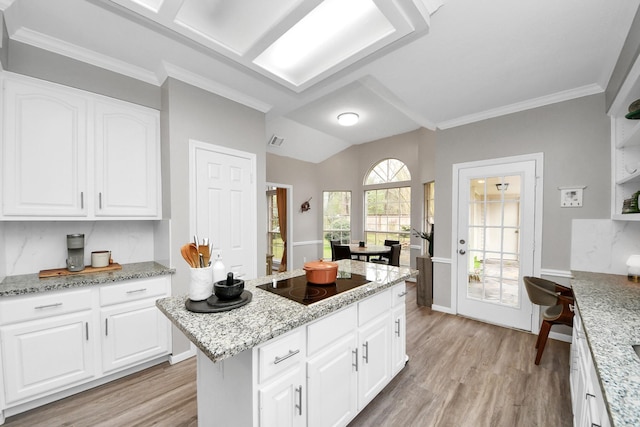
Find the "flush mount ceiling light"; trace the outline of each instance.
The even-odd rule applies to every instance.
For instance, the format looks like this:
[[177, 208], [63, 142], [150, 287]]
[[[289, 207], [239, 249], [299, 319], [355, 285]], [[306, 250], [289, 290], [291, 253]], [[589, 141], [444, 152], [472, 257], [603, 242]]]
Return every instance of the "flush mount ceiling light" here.
[[497, 190], [502, 192], [503, 188], [505, 192], [508, 189], [509, 183], [499, 183], [495, 184]]
[[355, 113], [351, 112], [344, 112], [346, 113], [339, 114], [337, 117], [338, 123], [343, 126], [351, 126], [355, 125], [358, 121], [359, 119], [359, 115]]

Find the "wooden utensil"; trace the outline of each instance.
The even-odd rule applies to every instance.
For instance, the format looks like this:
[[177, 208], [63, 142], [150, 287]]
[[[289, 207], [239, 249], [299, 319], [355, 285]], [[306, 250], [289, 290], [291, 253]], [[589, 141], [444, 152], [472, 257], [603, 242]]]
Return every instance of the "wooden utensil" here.
[[199, 256], [198, 246], [196, 244], [192, 243], [190, 244], [189, 245], [189, 255], [192, 261], [194, 268], [198, 268], [200, 267]]
[[193, 268], [196, 268], [196, 264], [194, 263], [194, 259], [192, 256], [191, 252], [191, 248], [193, 244], [186, 244], [181, 247], [181, 253], [186, 262]]

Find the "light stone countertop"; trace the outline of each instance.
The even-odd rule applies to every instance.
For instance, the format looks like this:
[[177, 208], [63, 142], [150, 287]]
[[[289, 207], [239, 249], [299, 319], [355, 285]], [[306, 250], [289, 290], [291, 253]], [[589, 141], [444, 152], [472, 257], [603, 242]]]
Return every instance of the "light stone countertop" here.
[[126, 280], [153, 277], [162, 275], [173, 274], [176, 269], [169, 268], [155, 262], [154, 261], [137, 263], [123, 264], [121, 270], [71, 275], [47, 278], [39, 278], [38, 273], [12, 276], [7, 276], [0, 284], [0, 297], [30, 294], [42, 292], [52, 291], [98, 285], [102, 285]]
[[640, 344], [640, 284], [629, 281], [626, 276], [609, 274], [575, 271], [572, 285], [577, 305], [602, 389], [604, 394], [611, 420], [614, 427], [631, 426], [640, 426], [640, 359], [633, 350], [632, 345]]
[[245, 290], [252, 292], [252, 300], [246, 305], [226, 312], [216, 313], [192, 313], [185, 308], [186, 295], [166, 298], [155, 301], [158, 307], [190, 340], [214, 362], [231, 357], [305, 324], [367, 297], [382, 291], [411, 277], [417, 276], [418, 272], [407, 267], [391, 267], [386, 265], [347, 260], [338, 261], [340, 271], [363, 275], [372, 282], [307, 306], [255, 287], [262, 284], [271, 283], [273, 279], [279, 280], [306, 274], [303, 269], [297, 269], [292, 271], [245, 281]]

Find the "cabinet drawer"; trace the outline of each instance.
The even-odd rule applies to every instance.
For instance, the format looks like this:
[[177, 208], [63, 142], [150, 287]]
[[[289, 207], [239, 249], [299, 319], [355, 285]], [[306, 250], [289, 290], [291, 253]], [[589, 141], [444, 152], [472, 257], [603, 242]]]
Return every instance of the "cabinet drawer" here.
[[361, 326], [381, 314], [390, 310], [391, 306], [391, 290], [387, 290], [380, 293], [358, 303], [358, 325]]
[[395, 307], [399, 305], [404, 304], [406, 299], [406, 282], [401, 283], [396, 285], [391, 289], [393, 301], [392, 304]]
[[299, 328], [283, 336], [276, 338], [265, 345], [259, 347], [258, 351], [259, 367], [259, 383], [283, 371], [304, 360], [306, 353], [304, 345], [304, 328]]
[[0, 324], [4, 324], [32, 320], [90, 309], [92, 304], [92, 289], [83, 289], [81, 290], [69, 290], [65, 291], [49, 292], [33, 295], [7, 297], [0, 299]]
[[330, 344], [350, 332], [357, 328], [357, 310], [355, 304], [347, 308], [332, 314], [318, 321], [307, 326], [307, 352], [309, 357], [317, 351], [325, 348]]
[[118, 284], [103, 286], [100, 289], [100, 305], [102, 306], [120, 303], [153, 297], [162, 297], [169, 294], [169, 280], [166, 276], [146, 279], [138, 279], [125, 282]]

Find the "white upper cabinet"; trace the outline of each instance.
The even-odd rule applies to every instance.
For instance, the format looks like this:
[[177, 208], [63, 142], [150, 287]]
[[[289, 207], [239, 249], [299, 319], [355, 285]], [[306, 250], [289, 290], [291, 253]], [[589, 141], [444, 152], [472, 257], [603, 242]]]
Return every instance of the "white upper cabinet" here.
[[4, 80], [4, 127], [3, 137], [4, 153], [2, 166], [3, 194], [3, 215], [50, 216], [87, 216], [86, 196], [87, 132], [87, 99], [57, 88], [39, 84]]
[[148, 108], [55, 84], [21, 76], [4, 76], [3, 81], [3, 157], [2, 216], [5, 220], [36, 219], [161, 219], [160, 141], [159, 112]]
[[159, 118], [157, 112], [130, 104], [101, 101], [97, 101], [95, 105], [95, 187], [97, 194], [95, 205], [96, 216], [130, 216], [157, 217], [160, 195], [159, 176], [160, 155], [159, 150]]

